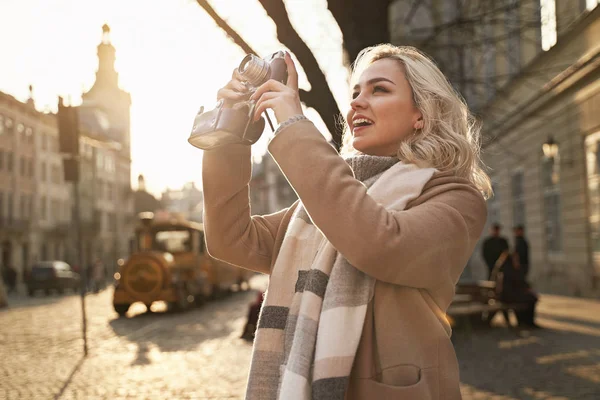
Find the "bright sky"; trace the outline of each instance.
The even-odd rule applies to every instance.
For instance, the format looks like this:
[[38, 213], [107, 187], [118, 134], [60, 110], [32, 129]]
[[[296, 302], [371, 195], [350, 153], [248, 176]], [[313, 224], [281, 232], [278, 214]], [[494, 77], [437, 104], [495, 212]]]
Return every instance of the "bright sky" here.
[[[102, 26], [105, 22], [111, 27], [111, 41], [116, 49], [116, 69], [119, 73], [121, 87], [131, 94], [132, 184], [136, 187], [138, 174], [144, 174], [148, 190], [157, 195], [167, 187], [179, 188], [189, 180], [201, 184], [201, 151], [186, 143], [194, 117], [201, 104], [210, 110], [215, 104], [217, 90], [227, 82], [244, 54], [218, 27], [194, 0], [1, 0], [0, 5], [0, 90], [24, 102], [28, 97], [28, 84], [34, 85], [34, 97], [38, 110], [57, 110], [57, 95], [70, 96], [75, 104], [81, 103], [81, 94], [93, 85], [97, 68], [97, 45], [101, 42]], [[335, 21], [326, 8], [326, 0], [287, 0], [286, 4], [293, 24], [314, 53], [329, 81], [340, 108], [344, 112], [348, 105], [347, 71], [342, 65], [341, 34]], [[211, 4], [256, 51], [264, 56], [284, 48], [276, 39], [275, 26], [256, 0], [212, 0]], [[252, 150], [258, 157], [265, 152], [267, 138], [265, 134]], [[325, 132], [324, 125], [313, 109], [306, 113]], [[300, 87], [310, 89], [304, 74], [300, 72]]]

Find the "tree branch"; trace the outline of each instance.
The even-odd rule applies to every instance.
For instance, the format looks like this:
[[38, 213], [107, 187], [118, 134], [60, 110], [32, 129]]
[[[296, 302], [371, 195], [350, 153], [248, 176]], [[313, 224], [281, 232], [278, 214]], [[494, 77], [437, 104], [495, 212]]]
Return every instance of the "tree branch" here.
[[230, 27], [228, 23], [220, 17], [208, 2], [208, 0], [197, 0], [197, 2], [207, 13], [224, 32], [233, 40], [235, 44], [239, 46], [244, 52], [253, 54], [258, 55], [258, 53], [254, 51], [234, 29]]
[[359, 0], [328, 0], [327, 5], [334, 18], [337, 22], [342, 32], [343, 40], [343, 44], [348, 63], [353, 63], [360, 51], [366, 47], [390, 41], [389, 22], [388, 23], [389, 15], [388, 11], [391, 0], [373, 0], [369, 1]]
[[306, 105], [314, 108], [318, 111], [332, 136], [332, 140], [338, 150], [341, 146], [341, 133], [338, 129], [337, 124], [338, 117], [340, 113], [339, 109], [327, 82], [326, 78], [312, 52], [293, 27], [289, 19], [288, 13], [282, 0], [258, 0], [261, 4], [269, 16], [276, 24], [278, 40], [291, 50], [295, 55], [304, 69], [312, 88], [310, 92], [305, 91], [301, 91], [301, 99]]

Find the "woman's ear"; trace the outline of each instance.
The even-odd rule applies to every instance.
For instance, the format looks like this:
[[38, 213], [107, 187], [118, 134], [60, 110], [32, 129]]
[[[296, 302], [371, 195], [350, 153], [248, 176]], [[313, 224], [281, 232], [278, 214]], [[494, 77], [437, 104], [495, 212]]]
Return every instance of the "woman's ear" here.
[[423, 129], [424, 125], [423, 117], [421, 116], [419, 116], [419, 117], [415, 123], [414, 124], [414, 129]]

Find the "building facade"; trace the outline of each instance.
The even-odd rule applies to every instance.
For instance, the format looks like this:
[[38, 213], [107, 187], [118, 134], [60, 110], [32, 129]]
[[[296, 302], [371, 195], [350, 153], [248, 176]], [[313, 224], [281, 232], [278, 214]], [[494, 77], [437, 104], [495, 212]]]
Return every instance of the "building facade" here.
[[108, 274], [116, 270], [116, 259], [128, 256], [135, 221], [133, 194], [130, 183], [130, 151], [129, 108], [131, 103], [129, 95], [118, 87], [118, 76], [114, 68], [114, 47], [110, 44], [109, 27], [104, 25], [102, 42], [98, 47], [99, 67], [95, 84], [83, 97], [83, 104], [77, 108], [80, 124], [80, 194], [81, 236], [76, 235], [73, 217], [74, 197], [73, 184], [64, 181], [62, 157], [59, 151], [57, 115], [36, 111], [32, 97], [25, 104], [6, 94], [0, 92], [0, 231], [1, 265], [11, 265], [17, 270], [20, 282], [32, 263], [40, 260], [61, 259], [74, 265], [78, 263], [77, 246], [81, 238], [83, 265], [89, 265], [96, 260], [102, 261]]
[[[488, 224], [498, 222], [504, 226], [504, 233], [510, 240], [512, 227], [523, 224], [530, 243], [530, 279], [536, 288], [542, 291], [572, 295], [595, 296], [600, 294], [600, 142], [600, 10], [597, 0], [504, 0], [496, 2], [435, 0], [415, 7], [412, 1], [397, 1], [393, 3], [392, 33], [395, 43], [416, 45], [434, 58], [483, 124], [483, 160], [488, 167], [495, 194], [488, 202]], [[483, 278], [486, 272], [477, 250], [465, 272], [471, 277]]]
[[120, 88], [118, 74], [115, 69], [116, 51], [110, 40], [110, 27], [105, 24], [102, 28], [102, 39], [97, 49], [99, 63], [95, 82], [91, 89], [82, 95], [83, 102], [78, 108], [80, 130], [85, 133], [80, 143], [80, 152], [82, 156], [81, 174], [82, 178], [80, 183], [83, 251], [84, 262], [88, 265], [95, 260], [100, 260], [104, 264], [107, 273], [112, 273], [117, 269], [116, 260], [127, 257], [131, 247], [135, 222], [134, 207], [134, 197], [131, 183], [130, 115], [131, 99], [130, 94]]
[[253, 161], [252, 168], [252, 176], [250, 184], [251, 212], [252, 215], [260, 215], [273, 213], [290, 206], [298, 197], [270, 154], [266, 153], [261, 159]]
[[167, 189], [162, 194], [160, 203], [164, 205], [165, 211], [180, 215], [189, 220], [198, 222], [202, 222], [203, 202], [203, 195], [201, 190], [197, 188], [194, 182], [189, 182], [180, 189]]
[[[22, 277], [23, 266], [30, 262], [31, 258], [32, 239], [31, 232], [37, 228], [35, 220], [38, 201], [36, 180], [37, 176], [36, 153], [36, 131], [40, 129], [44, 130], [52, 128], [54, 121], [39, 114], [34, 108], [31, 101], [25, 104], [18, 101], [9, 95], [0, 92], [0, 236], [1, 260], [2, 266], [13, 266]], [[54, 195], [58, 198], [63, 194], [53, 191]]]

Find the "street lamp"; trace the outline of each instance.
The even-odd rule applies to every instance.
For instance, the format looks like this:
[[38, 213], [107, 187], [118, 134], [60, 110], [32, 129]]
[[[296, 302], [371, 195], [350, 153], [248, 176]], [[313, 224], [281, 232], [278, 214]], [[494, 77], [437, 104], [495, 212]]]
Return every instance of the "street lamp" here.
[[551, 134], [548, 138], [547, 142], [543, 144], [542, 148], [544, 156], [549, 159], [554, 159], [556, 156], [558, 152], [558, 146], [555, 142]]

